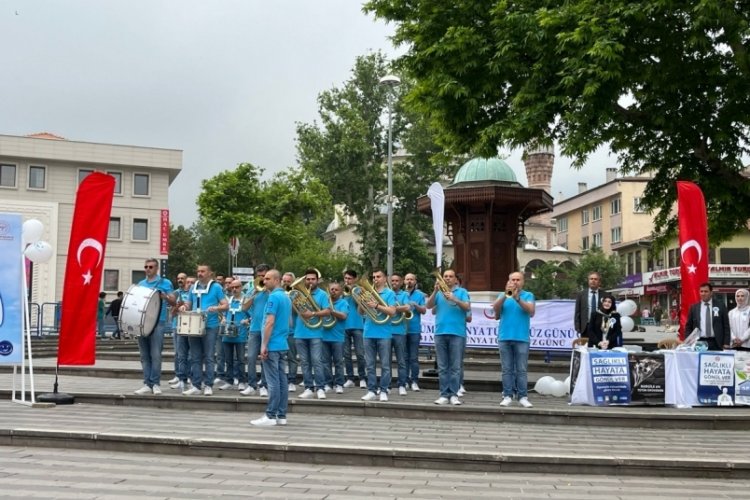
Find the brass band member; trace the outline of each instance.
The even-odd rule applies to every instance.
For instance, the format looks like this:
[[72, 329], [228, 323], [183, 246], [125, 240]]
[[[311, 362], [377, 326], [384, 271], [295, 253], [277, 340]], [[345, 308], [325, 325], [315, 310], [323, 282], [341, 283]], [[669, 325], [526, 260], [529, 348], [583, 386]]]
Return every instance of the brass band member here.
[[421, 337], [421, 316], [426, 313], [427, 309], [425, 306], [426, 300], [426, 295], [417, 286], [417, 279], [415, 274], [409, 273], [405, 275], [406, 294], [407, 292], [408, 302], [412, 307], [412, 318], [408, 321], [407, 330], [406, 352], [407, 366], [407, 385], [410, 385], [412, 390], [416, 392], [420, 390], [418, 383], [419, 373], [420, 369], [418, 356]]

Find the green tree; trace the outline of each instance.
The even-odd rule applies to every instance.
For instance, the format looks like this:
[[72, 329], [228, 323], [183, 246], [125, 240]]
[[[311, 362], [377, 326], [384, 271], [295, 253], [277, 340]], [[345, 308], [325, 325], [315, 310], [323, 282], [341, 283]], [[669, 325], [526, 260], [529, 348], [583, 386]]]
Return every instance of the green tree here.
[[[358, 221], [356, 231], [362, 246], [362, 265], [367, 269], [384, 266], [387, 239], [385, 211], [387, 188], [387, 121], [388, 99], [392, 97], [394, 157], [393, 171], [394, 213], [394, 271], [424, 274], [434, 266], [423, 234], [430, 234], [430, 221], [416, 211], [416, 198], [425, 193], [431, 183], [443, 177], [454, 166], [443, 155], [421, 117], [402, 106], [400, 95], [408, 85], [407, 80], [389, 97], [391, 90], [379, 84], [379, 79], [391, 70], [381, 52], [358, 57], [349, 80], [341, 87], [322, 92], [318, 97], [320, 124], [297, 124], [298, 153], [301, 166], [328, 186], [334, 203], [341, 204], [347, 215], [354, 215]], [[406, 156], [396, 154], [399, 146], [409, 152]]]
[[202, 182], [202, 191], [198, 198], [198, 210], [203, 224], [214, 232], [226, 250], [226, 244], [231, 236], [240, 237], [240, 261], [246, 259], [252, 263], [266, 262], [272, 264], [280, 261], [284, 257], [300, 249], [308, 238], [315, 236], [314, 231], [321, 229], [321, 221], [332, 216], [330, 196], [325, 186], [317, 179], [300, 170], [293, 170], [277, 174], [269, 181], [260, 180], [263, 170], [249, 163], [242, 163], [235, 169], [222, 172]]
[[530, 278], [527, 277], [525, 287], [532, 292], [537, 300], [558, 299], [563, 299], [572, 298], [578, 287], [570, 268], [561, 265], [557, 262], [551, 261], [542, 264], [534, 269]]
[[229, 258], [228, 241], [220, 234], [218, 230], [205, 223], [202, 219], [192, 225], [192, 231], [195, 236], [195, 245], [194, 249], [196, 264], [192, 269], [185, 271], [189, 274], [194, 275], [197, 265], [209, 265], [216, 274], [226, 274], [229, 267]]
[[625, 278], [622, 262], [620, 257], [614, 254], [607, 256], [599, 247], [595, 247], [590, 250], [581, 258], [576, 266], [569, 272], [575, 284], [576, 283], [579, 290], [587, 286], [587, 281], [588, 275], [592, 272], [598, 272], [601, 277], [601, 287], [606, 290], [614, 289]]
[[616, 154], [622, 172], [653, 175], [642, 202], [647, 210], [658, 211], [655, 220], [661, 241], [675, 233], [677, 216], [672, 210], [678, 180], [692, 180], [702, 188], [708, 205], [710, 239], [715, 245], [745, 228], [750, 212], [750, 182], [741, 175], [743, 154], [748, 154], [750, 123], [750, 9], [745, 2], [714, 0], [567, 1], [537, 0], [370, 0], [365, 8], [380, 18], [397, 23], [394, 40], [408, 49], [398, 63], [416, 82], [408, 97], [409, 104], [425, 115], [440, 132], [440, 142], [458, 153], [470, 151], [492, 157], [500, 146], [518, 147], [537, 142], [557, 141], [563, 155], [573, 158], [575, 167], [582, 165], [593, 151], [606, 144]]
[[184, 272], [188, 274], [194, 274], [197, 264], [197, 260], [195, 248], [196, 244], [196, 240], [195, 235], [191, 228], [186, 228], [181, 225], [174, 227], [174, 225], [170, 225], [170, 229], [168, 277], [174, 283], [176, 283], [176, 277], [180, 272]]

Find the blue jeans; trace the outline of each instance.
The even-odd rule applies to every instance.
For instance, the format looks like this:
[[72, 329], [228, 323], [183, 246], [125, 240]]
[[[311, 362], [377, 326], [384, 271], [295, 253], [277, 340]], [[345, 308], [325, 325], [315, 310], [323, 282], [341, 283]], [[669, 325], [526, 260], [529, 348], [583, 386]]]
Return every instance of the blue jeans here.
[[456, 396], [459, 389], [461, 372], [461, 363], [463, 355], [464, 337], [458, 335], [448, 334], [440, 334], [434, 336], [435, 347], [438, 367], [440, 396], [448, 398], [452, 396]]
[[344, 380], [343, 342], [338, 342], [322, 341], [322, 350], [324, 377], [325, 384], [331, 387], [338, 386], [343, 386]]
[[226, 367], [226, 361], [221, 336], [217, 336], [217, 339], [215, 345], [215, 352], [216, 366], [215, 371], [218, 378], [225, 380], [227, 372]]
[[407, 333], [406, 346], [407, 370], [407, 384], [418, 383], [420, 369], [418, 356], [421, 337], [421, 333]]
[[354, 369], [352, 359], [352, 346], [353, 344], [355, 355], [357, 360], [358, 376], [360, 380], [364, 380], [366, 375], [365, 372], [365, 358], [364, 353], [363, 330], [359, 329], [347, 329], [345, 332], [345, 339], [343, 349], [343, 354], [346, 371], [346, 378], [349, 380], [354, 380]]
[[512, 397], [516, 394], [519, 399], [527, 396], [528, 381], [527, 378], [527, 372], [529, 349], [529, 342], [513, 341], [499, 341], [502, 370], [502, 384], [504, 397]]
[[266, 376], [268, 384], [269, 397], [266, 412], [267, 418], [286, 418], [288, 405], [288, 386], [286, 378], [286, 372], [285, 359], [287, 356], [287, 351], [269, 351], [267, 360], [262, 360], [262, 369]]
[[182, 335], [174, 335], [175, 357], [175, 375], [183, 382], [187, 382], [189, 374], [189, 365], [188, 361], [189, 345], [189, 340], [188, 336]]
[[263, 387], [267, 387], [267, 383], [261, 362], [261, 370], [260, 385], [258, 381], [256, 363], [258, 362], [262, 341], [262, 335], [258, 332], [250, 332], [248, 339], [247, 350], [247, 361], [248, 365], [247, 374], [248, 385], [254, 388]]
[[296, 343], [293, 334], [290, 333], [287, 338], [288, 349], [286, 359], [288, 365], [288, 369], [287, 378], [289, 384], [296, 384], [297, 374], [299, 364], [297, 360], [297, 354]]
[[391, 338], [364, 338], [366, 369], [368, 392], [376, 392], [378, 386], [377, 382], [376, 365], [377, 358], [379, 357], [381, 365], [380, 390], [386, 393], [389, 391], [391, 380]]
[[165, 322], [158, 322], [153, 331], [148, 337], [138, 336], [138, 342], [143, 373], [143, 377], [144, 385], [151, 387], [155, 385], [160, 385], [161, 372], [162, 366], [162, 354], [164, 335]]
[[204, 335], [200, 337], [194, 336], [189, 336], [189, 355], [191, 374], [191, 379], [193, 386], [199, 388], [203, 386], [212, 387], [215, 376], [215, 364], [214, 360], [215, 346], [218, 333], [218, 327], [207, 328]]
[[297, 338], [295, 340], [298, 353], [300, 357], [300, 363], [302, 367], [303, 377], [303, 382], [306, 389], [314, 390], [316, 388], [322, 390], [325, 384], [324, 377], [324, 371], [322, 355], [322, 339], [317, 338], [309, 339], [301, 339]]
[[231, 384], [235, 378], [241, 383], [246, 383], [247, 380], [245, 371], [247, 350], [245, 342], [221, 342], [226, 363], [226, 373], [223, 380]]
[[397, 367], [397, 383], [398, 387], [405, 387], [407, 379], [406, 341], [407, 343], [406, 334], [402, 335], [394, 334], [392, 337], [392, 346], [395, 356]]

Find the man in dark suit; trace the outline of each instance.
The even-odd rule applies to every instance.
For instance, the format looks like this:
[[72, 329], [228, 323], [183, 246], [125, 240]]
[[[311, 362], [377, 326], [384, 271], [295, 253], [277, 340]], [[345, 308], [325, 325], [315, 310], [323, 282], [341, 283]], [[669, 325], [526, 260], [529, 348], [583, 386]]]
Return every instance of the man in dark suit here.
[[707, 342], [710, 350], [718, 350], [729, 349], [731, 336], [728, 313], [723, 303], [713, 298], [713, 286], [709, 283], [702, 283], [699, 288], [701, 300], [690, 307], [685, 329], [686, 336], [690, 335], [696, 328], [700, 330], [700, 340]]
[[591, 272], [588, 276], [588, 287], [579, 293], [575, 302], [574, 325], [576, 330], [581, 337], [586, 337], [589, 322], [599, 305], [604, 291], [600, 289], [601, 278], [599, 272]]

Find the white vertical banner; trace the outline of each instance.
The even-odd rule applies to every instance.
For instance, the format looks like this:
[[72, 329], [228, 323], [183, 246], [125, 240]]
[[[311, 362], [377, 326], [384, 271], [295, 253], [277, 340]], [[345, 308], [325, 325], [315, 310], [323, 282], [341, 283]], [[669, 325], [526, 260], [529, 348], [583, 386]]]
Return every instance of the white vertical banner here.
[[431, 208], [433, 220], [433, 225], [436, 249], [436, 267], [441, 268], [442, 264], [443, 230], [444, 220], [445, 198], [443, 189], [441, 183], [435, 182], [429, 186], [427, 194], [431, 201]]
[[25, 301], [22, 270], [23, 260], [22, 227], [22, 216], [17, 214], [0, 213], [0, 253], [3, 257], [0, 261], [0, 274], [2, 281], [0, 288], [0, 364], [21, 365], [23, 358], [23, 301]]

